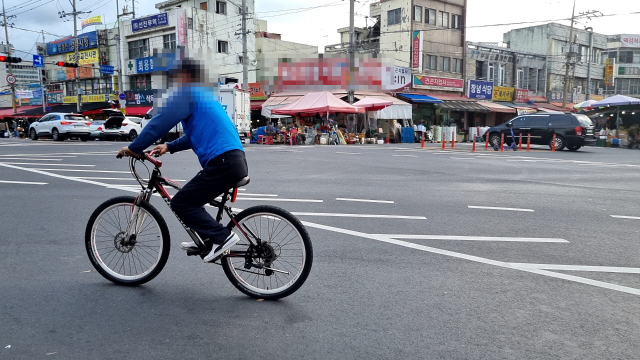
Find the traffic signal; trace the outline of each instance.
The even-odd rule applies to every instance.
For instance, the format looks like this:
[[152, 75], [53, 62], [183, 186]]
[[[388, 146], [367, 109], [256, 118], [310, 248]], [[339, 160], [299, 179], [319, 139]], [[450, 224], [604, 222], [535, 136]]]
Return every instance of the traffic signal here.
[[46, 72], [45, 70], [41, 70], [41, 73], [42, 83], [45, 84], [47, 83]]
[[22, 62], [22, 58], [7, 56], [0, 55], [0, 62], [17, 63], [18, 63]]
[[58, 66], [65, 67], [70, 67], [77, 68], [78, 66], [78, 64], [76, 63], [72, 63], [61, 61], [60, 61], [56, 63]]

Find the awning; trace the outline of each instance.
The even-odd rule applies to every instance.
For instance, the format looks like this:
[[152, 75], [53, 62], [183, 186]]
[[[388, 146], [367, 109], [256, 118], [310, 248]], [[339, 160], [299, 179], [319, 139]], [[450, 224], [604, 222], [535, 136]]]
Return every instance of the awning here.
[[501, 105], [490, 101], [479, 101], [478, 103], [487, 108], [492, 112], [501, 113], [516, 113], [515, 109], [510, 107]]
[[429, 93], [431, 94], [426, 94], [434, 98], [444, 101], [448, 100], [467, 101], [471, 101], [475, 102], [478, 100], [472, 99], [468, 99], [470, 98], [461, 95], [453, 94], [449, 94]]
[[536, 102], [547, 102], [547, 99], [543, 96], [528, 96], [529, 101]]
[[23, 106], [19, 106], [17, 109], [17, 114], [13, 114], [13, 108], [11, 107], [0, 110], [0, 118], [3, 119], [6, 117], [30, 117], [27, 115], [22, 114], [22, 113], [33, 109], [38, 108], [42, 109], [42, 105], [25, 105]]
[[526, 114], [537, 113], [537, 109], [534, 107], [527, 106], [519, 104], [506, 102], [498, 102], [498, 104], [516, 109], [517, 114], [519, 115]]
[[250, 107], [251, 111], [260, 110], [266, 100], [250, 100]]
[[562, 108], [561, 106], [557, 106], [550, 103], [534, 103], [534, 107], [556, 111], [563, 112], [565, 112], [569, 109]]
[[127, 107], [125, 111], [127, 116], [143, 116], [147, 114], [147, 113], [151, 108], [152, 107], [142, 106], [138, 106], [134, 107]]
[[[77, 104], [58, 104], [56, 105], [50, 105], [50, 112], [71, 113], [77, 113]], [[82, 112], [86, 112], [95, 110], [99, 109], [110, 108], [112, 103], [106, 102], [91, 102], [89, 103], [83, 103], [81, 110]], [[34, 108], [26, 111], [20, 115], [33, 117], [36, 116], [43, 116], [42, 106], [34, 106]]]
[[490, 112], [490, 110], [477, 102], [473, 101], [448, 100], [447, 100], [445, 100], [441, 103], [440, 108], [445, 110], [456, 111], [481, 112]]
[[305, 93], [279, 93], [270, 96], [262, 105], [261, 115], [268, 118], [276, 118], [287, 117], [289, 116], [271, 114], [271, 110], [275, 108], [280, 107], [293, 102], [301, 98]]
[[392, 105], [377, 111], [368, 111], [368, 116], [372, 119], [412, 119], [412, 105], [397, 98], [384, 93], [369, 92], [363, 91], [356, 91], [354, 95], [357, 99], [374, 98], [391, 101]]
[[576, 104], [567, 102], [566, 104], [566, 108], [563, 108], [561, 102], [552, 102], [551, 104], [556, 106], [561, 109], [560, 111], [573, 111], [576, 110], [572, 107]]
[[442, 100], [427, 95], [417, 94], [397, 93], [396, 95], [409, 101], [413, 103], [442, 103]]

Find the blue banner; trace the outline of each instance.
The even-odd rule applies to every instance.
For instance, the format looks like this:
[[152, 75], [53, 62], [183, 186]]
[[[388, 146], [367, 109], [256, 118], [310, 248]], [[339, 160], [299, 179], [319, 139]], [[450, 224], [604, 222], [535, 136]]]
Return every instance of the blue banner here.
[[143, 57], [145, 58], [141, 58], [135, 59], [135, 63], [136, 69], [137, 74], [149, 73], [154, 71], [154, 66], [153, 57]]
[[[61, 54], [76, 51], [74, 46], [75, 42], [73, 36], [69, 36], [69, 37], [57, 40], [47, 43], [46, 47], [47, 49], [47, 55]], [[98, 47], [97, 31], [93, 31], [84, 34], [78, 35], [79, 50], [84, 50]]]
[[63, 93], [61, 92], [51, 92], [47, 93], [47, 103], [50, 104], [62, 104], [63, 102]]
[[468, 97], [475, 99], [486, 99], [491, 100], [493, 92], [493, 82], [480, 81], [474, 80], [469, 80], [469, 92]]
[[100, 68], [100, 72], [106, 74], [114, 74], [114, 66], [106, 65], [101, 65]]
[[132, 31], [133, 32], [144, 30], [161, 26], [165, 26], [169, 24], [168, 17], [167, 13], [162, 13], [140, 19], [134, 19], [131, 21]]

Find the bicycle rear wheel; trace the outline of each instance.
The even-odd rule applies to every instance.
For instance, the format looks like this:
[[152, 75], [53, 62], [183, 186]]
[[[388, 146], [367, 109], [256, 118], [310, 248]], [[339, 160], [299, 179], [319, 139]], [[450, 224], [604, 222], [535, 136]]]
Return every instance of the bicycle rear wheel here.
[[[241, 241], [232, 248], [230, 254], [222, 258], [221, 262], [226, 275], [235, 287], [248, 296], [256, 298], [275, 300], [288, 296], [300, 288], [307, 278], [311, 269], [313, 258], [313, 250], [307, 231], [299, 220], [286, 210], [271, 206], [262, 205], [249, 208], [236, 215], [235, 220], [242, 229], [238, 229], [233, 221], [227, 226], [240, 237]], [[253, 240], [259, 242], [257, 246], [250, 245], [245, 235], [251, 236]]]
[[126, 196], [109, 199], [98, 207], [91, 216], [86, 228], [85, 239], [86, 250], [90, 260], [96, 270], [107, 279], [117, 284], [134, 286], [148, 282], [158, 275], [165, 265], [170, 251], [170, 241], [168, 227], [158, 210], [148, 203], [139, 203], [138, 224], [136, 230], [129, 243], [125, 242], [125, 236], [134, 207], [135, 197]]

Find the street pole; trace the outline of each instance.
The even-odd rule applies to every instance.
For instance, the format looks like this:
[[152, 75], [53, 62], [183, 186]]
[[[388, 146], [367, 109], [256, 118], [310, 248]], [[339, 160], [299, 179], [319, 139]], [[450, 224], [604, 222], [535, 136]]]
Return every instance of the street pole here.
[[81, 94], [79, 78], [80, 67], [79, 66], [79, 45], [77, 33], [77, 21], [76, 0], [73, 0], [73, 12], [74, 34], [74, 38], [75, 44], [74, 48], [75, 52], [75, 60], [78, 65], [75, 69], [75, 80], [77, 95], [77, 112], [80, 113], [82, 105], [81, 98]]
[[354, 101], [354, 78], [353, 80], [354, 75], [353, 71], [355, 67], [355, 47], [354, 40], [355, 42], [354, 25], [354, 8], [355, 0], [350, 0], [350, 15], [349, 38], [349, 53], [350, 57], [349, 78], [348, 101], [351, 105]]
[[574, 0], [572, 13], [570, 30], [569, 37], [569, 45], [565, 67], [564, 83], [563, 92], [563, 98], [562, 107], [565, 108], [567, 103], [567, 93], [569, 81], [568, 80], [569, 72], [569, 68], [572, 55], [573, 37], [573, 30], [575, 11], [575, 0]]
[[587, 76], [586, 98], [585, 100], [589, 100], [591, 93], [591, 63], [593, 59], [593, 28], [588, 26], [585, 30], [589, 31], [589, 50], [588, 55]]
[[242, 25], [241, 23], [242, 31], [242, 50], [243, 80], [243, 84], [242, 88], [245, 90], [249, 89], [248, 73], [247, 42], [247, 35], [246, 16], [247, 18], [246, 9], [246, 0], [242, 0], [242, 7], [241, 11], [242, 17]]
[[[8, 27], [7, 18], [4, 2], [4, 0], [2, 0], [2, 11], [3, 11], [5, 34], [7, 50], [7, 55], [11, 57], [11, 47], [9, 43]], [[10, 84], [11, 92], [11, 98], [13, 113], [14, 115], [17, 114], [16, 100], [15, 95], [15, 84]], [[12, 65], [9, 61], [9, 74], [13, 73]]]

